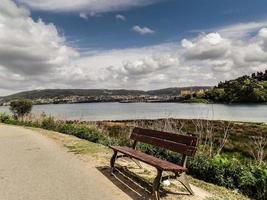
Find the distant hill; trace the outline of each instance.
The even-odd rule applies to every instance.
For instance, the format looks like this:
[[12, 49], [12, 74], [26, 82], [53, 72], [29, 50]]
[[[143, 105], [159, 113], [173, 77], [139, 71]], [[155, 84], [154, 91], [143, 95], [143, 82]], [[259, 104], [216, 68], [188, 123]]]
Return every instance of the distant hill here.
[[130, 95], [134, 96], [143, 95], [151, 95], [156, 96], [171, 95], [169, 96], [175, 95], [179, 95], [180, 91], [182, 90], [186, 90], [207, 89], [212, 87], [204, 86], [198, 86], [194, 87], [183, 87], [167, 88], [163, 89], [146, 91], [138, 90], [129, 90], [121, 89], [117, 90], [99, 89], [55, 89], [35, 90], [22, 92], [3, 97], [0, 97], [0, 100], [5, 101], [9, 101], [14, 99], [23, 98], [30, 99], [30, 100], [46, 98], [62, 98], [72, 96], [107, 96], [116, 95], [125, 96]]
[[97, 89], [47, 89], [43, 90], [35, 90], [22, 92], [7, 96], [1, 98], [6, 101], [19, 98], [24, 98], [34, 100], [32, 99], [47, 98], [54, 98], [59, 97], [57, 98], [62, 98], [70, 96], [100, 96], [119, 95], [123, 95], [121, 96], [128, 95], [141, 95], [146, 93], [144, 91], [134, 90], [122, 90], [124, 89], [119, 90], [115, 90]]

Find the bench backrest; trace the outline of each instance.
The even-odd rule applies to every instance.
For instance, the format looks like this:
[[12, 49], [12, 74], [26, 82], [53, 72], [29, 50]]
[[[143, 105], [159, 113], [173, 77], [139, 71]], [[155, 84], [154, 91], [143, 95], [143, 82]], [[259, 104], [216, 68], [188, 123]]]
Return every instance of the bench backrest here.
[[159, 131], [148, 129], [138, 128], [134, 128], [134, 129], [130, 137], [133, 140], [148, 144], [166, 149], [180, 153], [187, 156], [194, 156], [195, 152], [196, 152], [197, 138], [192, 136], [188, 136], [179, 134], [172, 133]]

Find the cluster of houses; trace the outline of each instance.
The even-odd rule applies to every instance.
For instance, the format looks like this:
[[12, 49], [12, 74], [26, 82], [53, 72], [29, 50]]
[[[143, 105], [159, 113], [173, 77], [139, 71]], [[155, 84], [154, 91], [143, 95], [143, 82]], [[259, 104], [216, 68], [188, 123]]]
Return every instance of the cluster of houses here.
[[195, 97], [193, 96], [198, 97], [202, 97], [206, 94], [204, 93], [209, 89], [203, 90], [205, 89], [199, 89], [195, 90], [181, 90], [180, 95], [178, 96], [183, 97], [188, 97], [186, 96]]

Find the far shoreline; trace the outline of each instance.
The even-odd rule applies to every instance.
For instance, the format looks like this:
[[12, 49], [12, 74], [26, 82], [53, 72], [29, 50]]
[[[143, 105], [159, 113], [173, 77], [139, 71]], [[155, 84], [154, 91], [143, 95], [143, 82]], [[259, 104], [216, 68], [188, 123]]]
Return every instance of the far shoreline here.
[[[109, 103], [128, 104], [164, 104], [162, 103], [171, 104], [198, 104], [217, 105], [224, 105], [228, 106], [245, 105], [266, 105], [267, 107], [267, 103], [229, 103], [211, 102], [202, 102], [184, 101], [158, 101], [140, 102], [129, 102], [111, 101], [95, 101], [93, 102], [77, 102], [69, 103], [71, 102], [65, 103], [43, 103], [33, 104], [33, 106], [38, 105], [65, 105], [84, 104], [100, 104]], [[9, 105], [0, 105], [0, 107], [9, 107]]]

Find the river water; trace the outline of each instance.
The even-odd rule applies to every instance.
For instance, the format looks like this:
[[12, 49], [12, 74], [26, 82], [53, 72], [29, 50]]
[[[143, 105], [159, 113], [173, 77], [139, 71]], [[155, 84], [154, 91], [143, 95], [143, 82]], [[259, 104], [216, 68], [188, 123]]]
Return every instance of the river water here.
[[[101, 120], [115, 120], [138, 119], [146, 119], [169, 118], [198, 119], [230, 120], [234, 121], [267, 122], [267, 105], [234, 105], [212, 104], [196, 104], [174, 103], [83, 103], [81, 104], [61, 104], [39, 105], [34, 105], [32, 113], [39, 115], [43, 112], [61, 119], [78, 120], [86, 120], [90, 121]], [[8, 107], [2, 106], [0, 108], [0, 112], [9, 112]]]

